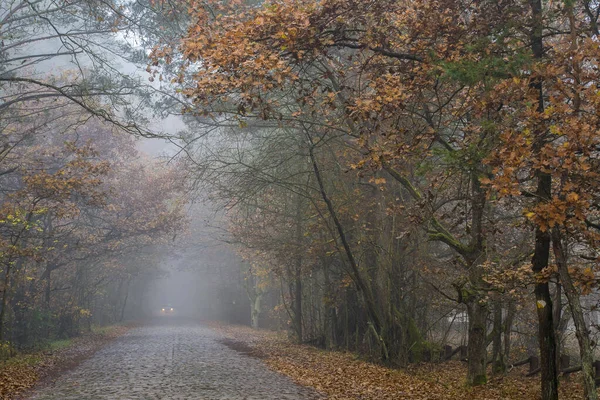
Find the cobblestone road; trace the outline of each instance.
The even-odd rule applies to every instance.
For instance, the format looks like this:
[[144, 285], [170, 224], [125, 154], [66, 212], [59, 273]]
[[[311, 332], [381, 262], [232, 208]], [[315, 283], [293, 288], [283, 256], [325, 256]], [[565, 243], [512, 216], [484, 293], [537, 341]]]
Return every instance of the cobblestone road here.
[[205, 327], [189, 323], [163, 324], [146, 326], [133, 329], [104, 348], [74, 369], [47, 386], [34, 392], [29, 399], [42, 400], [75, 399], [79, 400], [94, 399], [206, 399], [257, 400], [316, 399], [314, 392], [296, 385], [287, 378], [268, 369], [257, 359], [241, 354], [219, 342], [218, 334]]

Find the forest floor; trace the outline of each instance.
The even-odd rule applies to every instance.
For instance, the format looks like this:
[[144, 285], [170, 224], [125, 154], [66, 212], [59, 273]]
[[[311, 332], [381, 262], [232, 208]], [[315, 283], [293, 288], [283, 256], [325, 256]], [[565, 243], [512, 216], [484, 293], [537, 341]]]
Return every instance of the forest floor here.
[[122, 324], [95, 329], [78, 337], [71, 339], [51, 342], [48, 348], [35, 352], [24, 354], [20, 354], [4, 362], [0, 362], [0, 399], [16, 399], [38, 384], [42, 384], [53, 379], [66, 371], [71, 369], [90, 357], [97, 351], [109, 342], [127, 332], [131, 327]]
[[[539, 375], [534, 377], [525, 377], [527, 366], [515, 368], [505, 376], [491, 378], [489, 383], [472, 389], [465, 384], [466, 364], [459, 361], [451, 361], [440, 363], [424, 363], [412, 365], [405, 369], [392, 369], [362, 360], [355, 354], [336, 351], [327, 351], [307, 345], [292, 344], [283, 334], [262, 330], [257, 331], [243, 326], [228, 325], [217, 323], [208, 324], [224, 337], [223, 342], [229, 346], [245, 354], [259, 358], [273, 370], [288, 376], [300, 385], [314, 388], [328, 399], [339, 400], [343, 399], [378, 400], [388, 399], [443, 400], [451, 399], [472, 400], [512, 399], [517, 400], [534, 400], [540, 398]], [[561, 378], [560, 391], [560, 399], [583, 399], [583, 390], [580, 380], [580, 373], [570, 375], [568, 380]]]

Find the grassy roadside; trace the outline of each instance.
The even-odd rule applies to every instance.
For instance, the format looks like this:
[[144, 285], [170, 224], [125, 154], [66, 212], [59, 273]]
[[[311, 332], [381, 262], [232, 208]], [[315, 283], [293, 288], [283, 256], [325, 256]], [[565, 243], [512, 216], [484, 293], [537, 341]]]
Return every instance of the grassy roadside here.
[[131, 327], [127, 325], [114, 325], [109, 327], [95, 328], [79, 337], [51, 342], [47, 349], [27, 354], [20, 354], [0, 364], [0, 399], [17, 399], [36, 384], [52, 378], [67, 370], [72, 368], [91, 356], [107, 343], [128, 331]]
[[[283, 335], [266, 331], [255, 331], [247, 327], [210, 323], [209, 326], [221, 334], [225, 344], [245, 354], [260, 358], [273, 370], [288, 376], [300, 385], [311, 387], [322, 393], [326, 399], [340, 399], [382, 400], [386, 399], [445, 400], [450, 399], [473, 400], [534, 400], [540, 398], [539, 377], [526, 378], [522, 369], [516, 368], [504, 377], [494, 378], [486, 385], [474, 388], [465, 386], [466, 366], [458, 360], [436, 364], [432, 363], [413, 365], [406, 369], [392, 369], [361, 360], [354, 354], [343, 352], [325, 351], [309, 346], [290, 343]], [[569, 381], [560, 381], [560, 399], [583, 399], [583, 391], [578, 374], [574, 374]]]

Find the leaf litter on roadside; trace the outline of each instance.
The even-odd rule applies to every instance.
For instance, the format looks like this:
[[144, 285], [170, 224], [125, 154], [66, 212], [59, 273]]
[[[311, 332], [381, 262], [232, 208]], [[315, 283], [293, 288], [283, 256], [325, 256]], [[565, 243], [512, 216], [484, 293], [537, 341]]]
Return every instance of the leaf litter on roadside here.
[[[228, 341], [237, 343], [235, 347], [245, 349], [244, 354], [259, 357], [270, 368], [291, 378], [298, 384], [316, 389], [327, 399], [336, 400], [354, 399], [367, 400], [409, 399], [420, 400], [446, 400], [450, 399], [473, 400], [540, 400], [539, 377], [525, 378], [526, 371], [521, 368], [516, 368], [505, 376], [492, 378], [488, 384], [476, 387], [467, 387], [465, 380], [466, 363], [458, 361], [413, 364], [403, 369], [393, 369], [360, 359], [356, 354], [339, 351], [328, 351], [311, 346], [294, 344], [282, 334], [263, 330], [257, 331], [247, 327], [210, 323], [211, 327], [220, 332]], [[560, 381], [560, 399], [576, 399], [583, 398], [583, 390], [579, 374], [573, 374], [571, 379]]]
[[74, 339], [69, 345], [53, 350], [43, 350], [35, 353], [19, 355], [0, 365], [0, 399], [17, 399], [25, 392], [40, 382], [49, 381], [63, 372], [72, 368], [91, 356], [105, 344], [109, 341], [125, 333], [129, 328], [125, 326], [114, 326], [97, 333], [89, 333]]

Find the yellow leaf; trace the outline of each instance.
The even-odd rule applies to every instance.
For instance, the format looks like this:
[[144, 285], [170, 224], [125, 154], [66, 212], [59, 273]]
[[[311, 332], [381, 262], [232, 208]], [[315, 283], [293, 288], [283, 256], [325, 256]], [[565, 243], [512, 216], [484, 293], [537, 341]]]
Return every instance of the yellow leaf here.
[[543, 300], [538, 300], [536, 303], [537, 308], [540, 309], [544, 308], [546, 306], [546, 302]]

